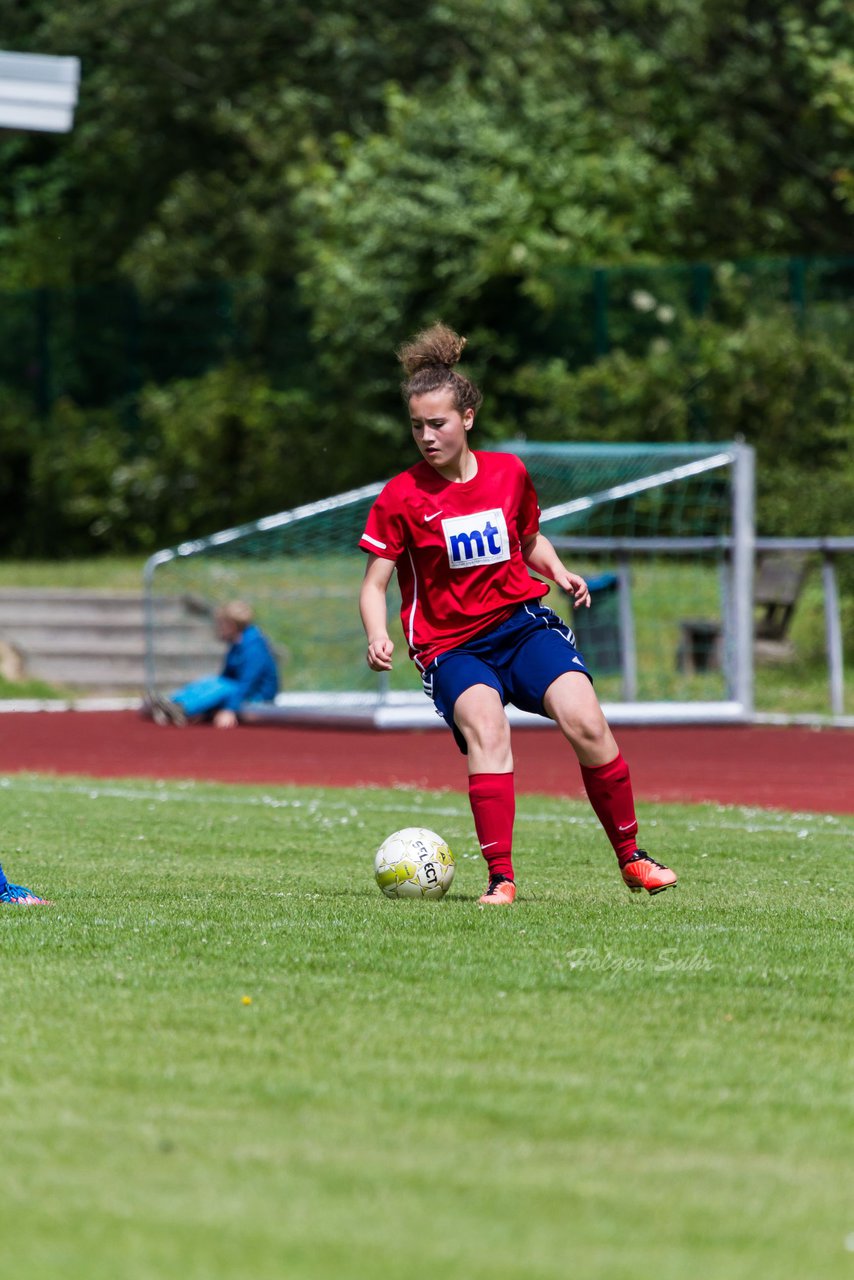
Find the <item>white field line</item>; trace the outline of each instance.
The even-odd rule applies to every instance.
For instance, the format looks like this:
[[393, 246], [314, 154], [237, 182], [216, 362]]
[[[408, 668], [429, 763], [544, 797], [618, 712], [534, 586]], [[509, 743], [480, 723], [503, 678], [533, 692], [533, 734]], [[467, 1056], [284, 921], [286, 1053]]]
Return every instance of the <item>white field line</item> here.
[[[292, 798], [273, 795], [217, 794], [212, 783], [201, 784], [208, 789], [202, 790], [193, 782], [164, 784], [136, 789], [112, 784], [90, 784], [35, 780], [19, 775], [0, 777], [0, 793], [85, 796], [91, 799], [118, 799], [150, 804], [190, 803], [213, 807], [282, 810], [304, 809], [310, 812], [336, 813], [355, 818], [360, 814], [352, 801], [324, 798]], [[746, 833], [778, 833], [801, 838], [820, 834], [854, 840], [854, 824], [837, 815], [791, 812], [724, 805], [716, 806], [707, 802], [706, 806], [715, 809], [714, 829]], [[404, 807], [418, 809], [422, 814], [466, 821], [472, 820], [468, 804], [462, 798], [459, 804], [421, 803], [420, 794], [409, 788], [378, 788], [364, 788], [372, 811], [399, 815]], [[598, 820], [591, 814], [573, 814], [537, 813], [523, 809], [516, 814], [516, 822], [598, 826]], [[376, 803], [379, 795], [391, 791], [400, 796], [398, 803]], [[567, 797], [568, 803], [584, 803], [577, 797]], [[692, 826], [701, 827], [704, 823], [699, 819]], [[645, 824], [657, 826], [659, 821], [654, 820]]]

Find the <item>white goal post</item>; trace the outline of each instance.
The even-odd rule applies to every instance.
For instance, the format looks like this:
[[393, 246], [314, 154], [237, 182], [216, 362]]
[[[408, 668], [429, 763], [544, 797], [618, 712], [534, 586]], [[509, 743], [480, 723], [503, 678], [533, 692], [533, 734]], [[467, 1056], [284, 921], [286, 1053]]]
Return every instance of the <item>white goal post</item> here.
[[[549, 444], [514, 441], [501, 446], [522, 456], [540, 494], [542, 528], [569, 564], [592, 582], [594, 604], [587, 617], [574, 619], [568, 602], [554, 587], [548, 600], [575, 627], [609, 719], [614, 723], [740, 722], [750, 720], [753, 710], [754, 453], [743, 443], [648, 445]], [[369, 507], [383, 485], [376, 483], [155, 553], [145, 565], [148, 688], [165, 692], [181, 641], [175, 607], [199, 614], [232, 597], [247, 598], [284, 660], [284, 690], [274, 704], [247, 709], [247, 717], [395, 727], [442, 726], [410, 663], [399, 661], [391, 678], [377, 676], [366, 667], [357, 600], [364, 560], [357, 545]], [[542, 718], [507, 709], [513, 723], [544, 725]], [[402, 634], [395, 636], [399, 655], [406, 652]]]

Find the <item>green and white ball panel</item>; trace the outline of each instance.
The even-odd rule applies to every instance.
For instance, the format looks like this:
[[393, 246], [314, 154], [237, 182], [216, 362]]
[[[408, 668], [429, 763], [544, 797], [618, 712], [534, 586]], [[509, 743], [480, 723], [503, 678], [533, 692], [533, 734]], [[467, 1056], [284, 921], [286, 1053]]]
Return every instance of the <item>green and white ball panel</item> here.
[[375, 877], [382, 892], [390, 898], [419, 897], [431, 899], [441, 898], [447, 892], [455, 873], [454, 857], [446, 842], [436, 832], [423, 828], [405, 828], [390, 835], [380, 847], [375, 856]]

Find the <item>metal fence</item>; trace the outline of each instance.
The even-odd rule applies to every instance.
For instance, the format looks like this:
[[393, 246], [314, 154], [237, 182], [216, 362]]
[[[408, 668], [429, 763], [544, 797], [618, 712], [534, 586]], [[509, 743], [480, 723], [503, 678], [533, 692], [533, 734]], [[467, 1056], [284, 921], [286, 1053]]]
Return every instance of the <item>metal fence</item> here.
[[[604, 558], [615, 565], [615, 603], [610, 621], [614, 634], [615, 670], [620, 671], [623, 701], [631, 704], [637, 696], [637, 662], [635, 640], [635, 618], [632, 595], [636, 566], [651, 557], [689, 557], [712, 552], [723, 553], [726, 572], [721, 593], [724, 604], [721, 619], [712, 623], [720, 631], [723, 644], [723, 661], [731, 697], [739, 697], [748, 712], [748, 718], [756, 718], [753, 691], [755, 677], [752, 650], [753, 612], [750, 602], [753, 574], [737, 567], [738, 540], [729, 538], [636, 538], [630, 539], [555, 537], [553, 542], [560, 552]], [[847, 723], [845, 708], [844, 643], [837, 563], [840, 557], [854, 554], [854, 537], [757, 538], [753, 539], [751, 555], [805, 554], [820, 558], [824, 622], [824, 644], [827, 670], [829, 715], [836, 723]], [[730, 624], [730, 610], [739, 620]]]
[[155, 296], [144, 296], [125, 281], [66, 290], [42, 289], [0, 294], [0, 385], [29, 395], [40, 414], [46, 414], [58, 397], [69, 396], [86, 408], [119, 405], [132, 413], [134, 397], [146, 383], [163, 384], [173, 379], [197, 377], [231, 359], [251, 356], [281, 377], [302, 368], [310, 356], [306, 321], [292, 284], [268, 282], [261, 288], [251, 282], [213, 281]]
[[[85, 407], [123, 404], [132, 419], [134, 398], [143, 385], [200, 375], [230, 359], [248, 357], [279, 380], [300, 375], [312, 361], [308, 319], [293, 282], [269, 280], [211, 281], [155, 295], [145, 295], [123, 281], [69, 289], [36, 289], [0, 294], [0, 385], [29, 396], [39, 413], [46, 414], [57, 397], [68, 395]], [[757, 312], [781, 305], [791, 306], [802, 326], [850, 334], [854, 286], [854, 258], [801, 258], [556, 270], [548, 280], [554, 300], [550, 310], [538, 312], [519, 299], [518, 340], [539, 354], [563, 356], [573, 368], [589, 363], [616, 347], [639, 355], [661, 331], [675, 332], [688, 317], [704, 316], [728, 323], [734, 306]]]

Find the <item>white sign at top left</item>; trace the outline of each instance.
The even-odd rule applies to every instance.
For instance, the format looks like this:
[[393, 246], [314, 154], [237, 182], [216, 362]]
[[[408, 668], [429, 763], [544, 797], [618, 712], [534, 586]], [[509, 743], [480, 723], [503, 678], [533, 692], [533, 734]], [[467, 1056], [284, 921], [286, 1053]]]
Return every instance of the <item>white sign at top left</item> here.
[[68, 132], [72, 128], [80, 78], [80, 61], [78, 57], [23, 54], [0, 51], [0, 129]]

